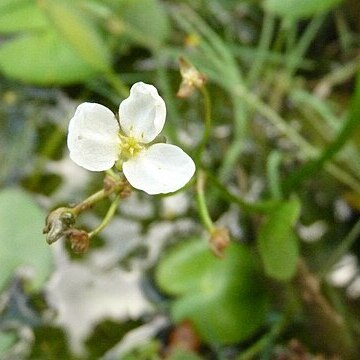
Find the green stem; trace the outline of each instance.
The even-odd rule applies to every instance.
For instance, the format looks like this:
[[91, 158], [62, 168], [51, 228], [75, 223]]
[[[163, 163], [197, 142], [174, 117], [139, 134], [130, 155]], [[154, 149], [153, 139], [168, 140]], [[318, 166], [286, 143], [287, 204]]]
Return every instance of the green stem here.
[[249, 74], [247, 78], [247, 82], [250, 86], [255, 83], [261, 73], [262, 69], [267, 58], [268, 53], [273, 35], [275, 24], [275, 20], [273, 14], [265, 13], [261, 32], [258, 46], [256, 50], [257, 51], [255, 59], [250, 69]]
[[103, 220], [98, 227], [91, 232], [89, 234], [89, 238], [91, 238], [100, 233], [109, 223], [115, 214], [118, 206], [120, 202], [121, 198], [120, 194], [119, 196], [118, 194], [115, 199], [114, 199], [105, 216]]
[[291, 78], [296, 70], [297, 70], [306, 52], [317, 33], [324, 20], [324, 16], [318, 16], [313, 18], [309, 24], [299, 40], [298, 40], [296, 48], [291, 52], [288, 58], [287, 69], [288, 77]]
[[89, 209], [90, 208], [96, 203], [104, 199], [113, 193], [118, 192], [122, 190], [124, 186], [124, 182], [115, 174], [111, 170], [109, 172], [111, 178], [114, 174], [116, 178], [112, 178], [117, 182], [109, 186], [104, 188], [93, 194], [72, 208], [71, 207], [71, 212], [76, 216], [77, 216], [84, 211]]
[[196, 187], [197, 193], [197, 202], [200, 218], [204, 226], [210, 234], [211, 233], [212, 233], [215, 227], [214, 226], [212, 221], [207, 207], [205, 198], [204, 194], [205, 180], [205, 174], [203, 170], [200, 169], [198, 170]]
[[282, 195], [281, 184], [279, 173], [279, 169], [282, 159], [282, 157], [280, 152], [275, 150], [270, 153], [267, 164], [267, 170], [269, 182], [270, 189], [272, 197], [273, 198], [277, 200], [281, 200], [282, 199]]
[[297, 21], [296, 19], [288, 18], [284, 18], [284, 28], [286, 35], [286, 52], [289, 53], [294, 47], [294, 46], [297, 42]]
[[227, 180], [230, 174], [233, 170], [238, 159], [244, 147], [244, 140], [246, 136], [247, 127], [248, 113], [247, 105], [244, 101], [239, 101], [238, 95], [237, 97], [236, 94], [232, 94], [232, 99], [234, 115], [234, 137], [225, 156], [223, 163], [219, 171], [219, 178], [223, 181]]
[[93, 194], [72, 208], [71, 210], [74, 215], [77, 216], [84, 211], [87, 210], [92, 207], [95, 203], [100, 201], [107, 197], [112, 191], [107, 191], [103, 189]]

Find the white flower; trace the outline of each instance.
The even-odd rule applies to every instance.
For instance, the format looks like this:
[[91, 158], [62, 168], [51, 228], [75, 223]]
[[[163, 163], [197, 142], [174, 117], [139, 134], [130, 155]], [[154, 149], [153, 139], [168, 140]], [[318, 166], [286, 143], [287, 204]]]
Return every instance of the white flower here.
[[154, 86], [139, 82], [131, 87], [130, 96], [121, 102], [119, 109], [119, 122], [111, 111], [102, 105], [95, 103], [84, 103], [78, 106], [74, 116], [70, 121], [67, 141], [71, 159], [77, 164], [91, 171], [103, 171], [111, 168], [116, 164], [122, 166], [122, 171], [129, 182], [133, 187], [144, 191], [150, 194], [154, 194], [174, 192], [184, 186], [191, 178], [195, 171], [195, 165], [192, 159], [181, 149], [174, 145], [160, 143], [150, 144], [159, 134], [164, 126], [166, 114], [166, 105]]

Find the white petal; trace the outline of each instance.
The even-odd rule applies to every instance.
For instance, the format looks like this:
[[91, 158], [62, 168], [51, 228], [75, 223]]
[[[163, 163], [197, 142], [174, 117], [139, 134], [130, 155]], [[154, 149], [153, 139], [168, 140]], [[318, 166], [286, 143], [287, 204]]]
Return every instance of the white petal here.
[[92, 171], [101, 171], [109, 169], [113, 166], [118, 156], [118, 139], [119, 125], [113, 113], [107, 108], [99, 104], [93, 103], [82, 103], [77, 109], [74, 116], [70, 121], [67, 142], [68, 147], [70, 151], [70, 158], [78, 165]]
[[192, 159], [180, 148], [174, 145], [157, 143], [140, 153], [135, 157], [123, 163], [123, 171], [126, 178], [133, 187], [144, 191], [150, 194], [168, 193], [173, 192], [183, 187], [191, 178], [195, 171], [195, 165]]
[[122, 101], [119, 107], [119, 116], [121, 128], [127, 136], [133, 136], [139, 141], [145, 143], [151, 142], [161, 131], [165, 123], [166, 111], [165, 103], [159, 95], [157, 90], [154, 86], [139, 82], [131, 86], [130, 95], [127, 99]]

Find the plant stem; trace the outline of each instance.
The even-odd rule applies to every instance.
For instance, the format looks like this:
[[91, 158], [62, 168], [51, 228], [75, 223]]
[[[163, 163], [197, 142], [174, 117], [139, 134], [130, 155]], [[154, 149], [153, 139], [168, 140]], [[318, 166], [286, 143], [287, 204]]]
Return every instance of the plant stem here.
[[204, 194], [205, 180], [205, 174], [203, 170], [199, 168], [197, 175], [197, 181], [196, 185], [197, 195], [197, 201], [200, 218], [205, 228], [206, 228], [209, 233], [213, 232], [214, 228], [215, 228], [212, 221], [207, 207], [205, 198]]
[[267, 170], [269, 182], [270, 189], [272, 197], [273, 198], [277, 200], [281, 200], [282, 198], [282, 194], [281, 183], [279, 173], [279, 169], [282, 159], [281, 153], [279, 151], [275, 150], [270, 153], [270, 154], [268, 158], [267, 165]]
[[275, 20], [273, 14], [265, 13], [264, 19], [262, 24], [262, 28], [259, 40], [259, 44], [256, 50], [257, 51], [255, 59], [250, 69], [247, 79], [247, 84], [250, 86], [255, 83], [261, 73], [263, 67], [266, 60], [273, 35], [275, 24]]
[[89, 234], [89, 238], [91, 238], [96, 235], [100, 233], [109, 223], [115, 214], [116, 211], [121, 199], [121, 195], [117, 195], [113, 201], [106, 214], [103, 220], [98, 227], [91, 232]]
[[287, 63], [287, 72], [289, 79], [291, 78], [298, 68], [305, 54], [311, 43], [314, 39], [316, 35], [324, 20], [324, 16], [318, 16], [313, 18], [303, 33], [301, 37], [297, 42], [297, 46], [294, 49], [289, 55]]
[[71, 208], [71, 212], [76, 216], [92, 207], [94, 204], [104, 199], [114, 192], [118, 192], [122, 189], [124, 185], [123, 180], [122, 182], [121, 179], [115, 183], [98, 191], [87, 198], [78, 204]]
[[226, 154], [222, 165], [219, 171], [219, 178], [223, 181], [227, 180], [230, 174], [233, 170], [236, 163], [244, 147], [244, 140], [246, 137], [248, 118], [248, 107], [245, 101], [239, 101], [238, 97], [235, 93], [231, 93], [234, 115], [234, 136], [232, 142], [229, 147]]

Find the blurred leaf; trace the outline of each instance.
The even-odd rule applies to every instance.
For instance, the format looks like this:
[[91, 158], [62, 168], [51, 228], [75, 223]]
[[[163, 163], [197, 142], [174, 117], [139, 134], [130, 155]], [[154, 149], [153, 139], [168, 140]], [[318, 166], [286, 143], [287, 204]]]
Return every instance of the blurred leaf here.
[[258, 246], [265, 270], [268, 275], [278, 280], [288, 280], [295, 274], [299, 251], [297, 238], [293, 230], [293, 226], [300, 214], [300, 203], [296, 198], [279, 205], [268, 217], [265, 223], [261, 226], [258, 237]]
[[[356, 77], [355, 88], [352, 97], [348, 115], [346, 119], [342, 124], [341, 127], [332, 141], [332, 142], [323, 149], [318, 157], [305, 163], [290, 174], [285, 180], [283, 184], [284, 191], [289, 191], [298, 188], [301, 182], [314, 177], [328, 162], [335, 158], [344, 147], [349, 143], [350, 139], [354, 137], [360, 126], [360, 72], [358, 72]], [[353, 139], [355, 143], [357, 139]]]
[[[204, 246], [203, 241], [199, 240], [193, 243], [191, 248], [193, 252], [192, 256], [197, 260], [193, 262], [189, 255], [187, 246], [180, 249], [176, 249], [163, 260], [158, 269], [157, 276], [157, 280], [160, 287], [165, 291], [173, 295], [180, 295], [186, 292], [194, 291], [198, 289], [199, 278], [201, 278], [205, 268], [209, 273], [212, 269], [216, 273], [216, 268], [211, 266], [214, 262], [213, 257], [209, 253], [207, 247], [204, 252]], [[167, 271], [171, 268], [171, 271]]]
[[44, 223], [44, 215], [40, 209], [26, 193], [18, 189], [13, 188], [11, 189], [6, 189], [0, 192], [0, 290], [9, 278], [11, 274], [18, 266], [23, 265], [30, 266], [35, 269], [34, 280], [34, 286], [39, 287], [49, 274], [52, 268], [52, 259], [50, 250], [41, 234]]
[[34, 1], [30, 0], [1, 0], [0, 5], [0, 12], [9, 11], [10, 9], [10, 11], [15, 8], [23, 6]]
[[87, 64], [91, 65], [95, 69], [101, 71], [108, 71], [111, 66], [111, 55], [109, 50], [94, 23], [86, 16], [86, 12], [81, 12], [77, 5], [76, 1], [61, 0], [63, 1], [43, 0], [40, 3], [41, 8], [48, 16], [50, 20], [61, 35]]
[[176, 350], [172, 352], [170, 356], [169, 355], [168, 360], [199, 360], [204, 359], [195, 353], [188, 350], [182, 349], [176, 349]]
[[[33, 157], [33, 150], [35, 139], [36, 126], [34, 121], [30, 117], [26, 118], [24, 112], [26, 105], [20, 97], [16, 101], [15, 106], [7, 107], [5, 101], [2, 102], [3, 108], [0, 109], [0, 116], [1, 120], [0, 125], [0, 181], [0, 185], [9, 181], [10, 183], [19, 177], [21, 177], [25, 171], [25, 165], [30, 163], [30, 162]], [[10, 93], [10, 96], [14, 95], [16, 97], [15, 93]], [[8, 111], [10, 111], [10, 117]]]
[[330, 10], [340, 4], [344, 0], [265, 0], [264, 5], [265, 9], [277, 15], [285, 17], [294, 18], [301, 18], [310, 17]]
[[156, 278], [159, 285], [166, 293], [179, 296], [172, 305], [172, 318], [177, 322], [190, 318], [196, 329], [205, 341], [226, 344], [247, 339], [263, 322], [265, 317], [267, 305], [267, 297], [258, 274], [255, 260], [249, 249], [237, 244], [232, 244], [227, 248], [223, 259], [215, 258], [208, 248], [208, 244], [198, 239], [181, 244], [174, 248], [160, 263], [156, 272]]
[[0, 330], [0, 354], [5, 354], [5, 353], [16, 341], [16, 337], [14, 333], [6, 332], [1, 332]]
[[35, 84], [43, 85], [58, 84], [68, 84], [87, 80], [90, 76], [94, 75], [94, 69], [81, 59], [75, 51], [67, 44], [63, 42], [55, 32], [49, 31], [19, 37], [13, 40], [7, 42], [0, 47], [0, 70], [6, 75], [12, 78]]
[[134, 349], [133, 349], [129, 352], [121, 355], [121, 360], [160, 360], [160, 356], [159, 355], [161, 352], [162, 345], [159, 340], [157, 340], [151, 339], [151, 340], [142, 344], [140, 344]]
[[45, 15], [40, 11], [35, 2], [27, 0], [22, 1], [12, 2], [11, 7], [10, 4], [4, 5], [4, 3], [0, 5], [0, 33], [9, 33], [32, 29], [40, 29], [49, 26], [49, 23]]
[[127, 24], [131, 27], [127, 29], [125, 24], [125, 29], [132, 39], [140, 43], [144, 46], [149, 46], [163, 43], [169, 35], [169, 24], [166, 12], [160, 2], [156, 0], [124, 0], [119, 2], [117, 12], [119, 17]]

